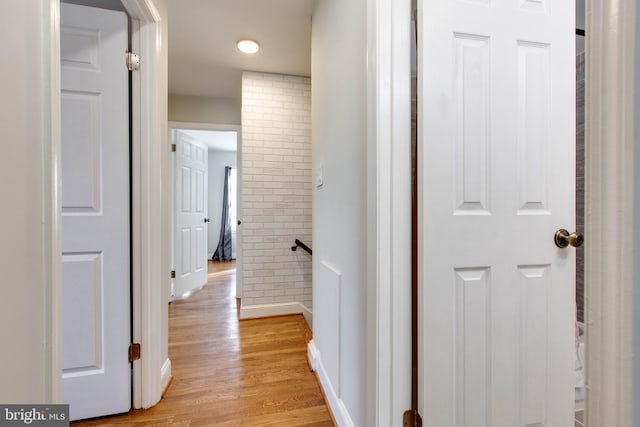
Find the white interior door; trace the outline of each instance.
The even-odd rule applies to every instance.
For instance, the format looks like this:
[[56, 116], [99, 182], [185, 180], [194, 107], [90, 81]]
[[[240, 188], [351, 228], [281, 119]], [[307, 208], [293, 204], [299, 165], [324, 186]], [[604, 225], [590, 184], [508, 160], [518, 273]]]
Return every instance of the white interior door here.
[[130, 341], [130, 274], [128, 72], [125, 65], [125, 54], [128, 42], [127, 17], [124, 13], [67, 4], [61, 4], [62, 126], [62, 186], [63, 366], [63, 389], [65, 402], [70, 404], [70, 419], [80, 419], [124, 412], [130, 410], [130, 365], [128, 361], [128, 348]]
[[175, 293], [178, 297], [207, 283], [207, 265], [207, 220], [208, 152], [205, 144], [194, 139], [179, 131], [174, 131], [174, 141], [176, 145], [175, 160], [175, 262], [176, 278]]
[[574, 248], [560, 249], [554, 245], [554, 233], [560, 228], [574, 229], [574, 128], [575, 124], [574, 1], [541, 0], [419, 0], [419, 34], [420, 260], [420, 410], [425, 426], [563, 427], [573, 425], [574, 313]]

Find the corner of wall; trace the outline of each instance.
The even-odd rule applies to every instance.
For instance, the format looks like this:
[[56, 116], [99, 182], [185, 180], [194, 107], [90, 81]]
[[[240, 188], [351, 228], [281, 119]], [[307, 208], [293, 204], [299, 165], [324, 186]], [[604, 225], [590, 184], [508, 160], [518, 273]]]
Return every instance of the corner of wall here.
[[355, 425], [349, 412], [344, 403], [338, 395], [334, 386], [330, 380], [323, 364], [319, 350], [317, 349], [313, 340], [308, 343], [307, 356], [313, 371], [315, 371], [321, 387], [326, 398], [328, 404], [336, 422], [341, 427], [354, 427]]

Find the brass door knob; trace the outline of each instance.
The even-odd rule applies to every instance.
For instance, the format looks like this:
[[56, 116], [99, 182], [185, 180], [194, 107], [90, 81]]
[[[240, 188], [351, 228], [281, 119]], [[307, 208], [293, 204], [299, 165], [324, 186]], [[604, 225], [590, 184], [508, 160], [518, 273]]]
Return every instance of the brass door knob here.
[[566, 248], [567, 246], [578, 247], [582, 246], [584, 242], [584, 238], [581, 232], [576, 232], [570, 233], [565, 229], [559, 229], [555, 234], [554, 240], [557, 247], [562, 248]]

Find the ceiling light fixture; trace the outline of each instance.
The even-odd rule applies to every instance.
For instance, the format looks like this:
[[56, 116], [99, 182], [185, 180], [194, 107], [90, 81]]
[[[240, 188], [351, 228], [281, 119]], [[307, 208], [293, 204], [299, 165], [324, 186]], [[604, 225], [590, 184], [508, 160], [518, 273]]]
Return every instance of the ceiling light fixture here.
[[239, 50], [245, 53], [249, 54], [253, 54], [257, 52], [260, 48], [259, 44], [256, 41], [248, 39], [243, 39], [245, 40], [240, 40], [237, 42], [237, 46]]

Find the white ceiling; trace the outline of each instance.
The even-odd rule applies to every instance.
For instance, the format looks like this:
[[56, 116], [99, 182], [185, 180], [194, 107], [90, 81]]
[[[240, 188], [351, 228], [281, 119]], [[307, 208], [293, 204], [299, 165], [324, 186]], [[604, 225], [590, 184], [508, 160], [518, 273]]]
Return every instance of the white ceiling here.
[[[241, 74], [242, 70], [309, 76], [310, 66], [311, 16], [315, 0], [169, 0], [169, 93], [189, 95], [234, 98], [239, 99], [241, 95]], [[257, 54], [250, 56], [237, 50], [236, 41], [244, 38], [250, 38], [258, 41], [261, 47]]]
[[178, 129], [180, 132], [192, 137], [197, 140], [206, 144], [210, 150], [227, 151], [237, 151], [237, 132], [233, 131], [218, 131], [200, 130]]

